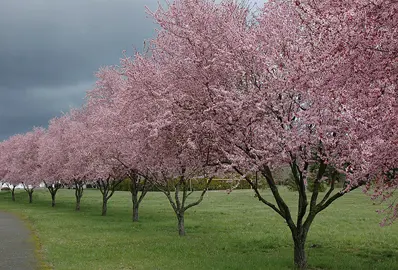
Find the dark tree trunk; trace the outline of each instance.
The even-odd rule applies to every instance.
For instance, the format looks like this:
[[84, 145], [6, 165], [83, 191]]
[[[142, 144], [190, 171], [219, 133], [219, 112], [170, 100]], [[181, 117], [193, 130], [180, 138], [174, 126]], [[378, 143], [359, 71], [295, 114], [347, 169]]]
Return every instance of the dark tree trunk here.
[[[147, 177], [144, 177], [142, 183], [138, 173], [133, 170], [129, 172], [129, 177], [131, 181], [130, 184], [130, 190], [132, 197], [133, 210], [132, 213], [132, 221], [134, 222], [138, 222], [139, 218], [139, 207], [141, 202], [144, 198], [145, 197], [149, 187], [148, 184], [149, 181]], [[141, 192], [140, 196], [139, 197], [139, 192]]]
[[23, 183], [23, 186], [26, 192], [28, 193], [29, 197], [29, 203], [32, 203], [32, 195], [34, 191], [34, 188], [33, 187], [31, 188]]
[[133, 222], [138, 222], [139, 220], [139, 207], [138, 202], [136, 203], [133, 202], [133, 214], [132, 218]]
[[81, 197], [76, 197], [76, 204], [75, 209], [76, 211], [80, 211], [80, 205]]
[[133, 210], [132, 215], [132, 220], [133, 222], [137, 222], [139, 219], [138, 211], [139, 207], [138, 196], [138, 175], [136, 174], [132, 174], [130, 177], [131, 182], [130, 186], [130, 190], [132, 197]]
[[[188, 184], [187, 180], [184, 175], [185, 171], [185, 168], [182, 168], [182, 172], [179, 181], [174, 185], [175, 189], [174, 196], [174, 200], [171, 195], [170, 188], [168, 184], [166, 184], [166, 190], [159, 189], [164, 193], [168, 199], [176, 215], [178, 223], [178, 231], [180, 236], [185, 236], [185, 230], [184, 217], [185, 211], [192, 207], [196, 206], [201, 203], [208, 188], [213, 178], [208, 179], [205, 187], [202, 191], [199, 198], [195, 201], [191, 203], [187, 204], [187, 199], [194, 191], [188, 192]], [[167, 181], [168, 179], [164, 179]]]
[[83, 182], [81, 181], [75, 181], [75, 191], [76, 205], [75, 209], [76, 211], [80, 211], [80, 205], [81, 199], [83, 195]]
[[117, 186], [123, 181], [123, 179], [115, 180], [111, 180], [111, 176], [110, 176], [105, 180], [101, 180], [103, 179], [98, 180], [97, 183], [101, 192], [103, 197], [102, 210], [102, 216], [106, 216], [107, 214], [107, 202], [113, 195]]
[[55, 200], [56, 194], [59, 188], [61, 188], [61, 184], [60, 183], [56, 183], [48, 184], [44, 181], [45, 186], [46, 186], [49, 191], [50, 192], [52, 201], [51, 204], [52, 207], [55, 207], [56, 203]]
[[177, 214], [178, 223], [178, 227], [179, 235], [181, 236], [185, 236], [185, 232], [184, 217], [184, 213], [181, 213]]
[[33, 190], [29, 191], [27, 191], [29, 196], [29, 203], [32, 203], [33, 199], [32, 201]]
[[306, 236], [304, 235], [300, 235], [302, 236], [293, 236], [294, 246], [294, 264], [296, 269], [307, 269], [307, 261], [305, 249]]
[[55, 207], [55, 203], [56, 205], [55, 201], [55, 197], [56, 193], [51, 193], [52, 202], [51, 206], [54, 207]]
[[106, 196], [103, 197], [102, 212], [102, 216], [106, 216], [107, 214], [107, 200]]
[[15, 201], [15, 188], [14, 186], [11, 190], [12, 200], [13, 201]]

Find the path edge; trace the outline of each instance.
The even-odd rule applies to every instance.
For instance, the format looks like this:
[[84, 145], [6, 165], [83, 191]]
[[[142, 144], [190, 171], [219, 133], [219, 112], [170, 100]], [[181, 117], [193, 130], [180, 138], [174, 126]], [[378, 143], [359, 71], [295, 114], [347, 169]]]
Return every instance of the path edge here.
[[22, 221], [22, 222], [27, 230], [29, 230], [30, 234], [28, 241], [32, 243], [34, 247], [34, 256], [36, 260], [36, 267], [34, 267], [38, 270], [53, 270], [54, 268], [49, 264], [45, 261], [44, 251], [37, 232], [33, 225], [29, 220], [29, 217], [23, 214], [24, 213], [10, 211], [6, 209], [1, 208], [0, 211], [9, 214]]

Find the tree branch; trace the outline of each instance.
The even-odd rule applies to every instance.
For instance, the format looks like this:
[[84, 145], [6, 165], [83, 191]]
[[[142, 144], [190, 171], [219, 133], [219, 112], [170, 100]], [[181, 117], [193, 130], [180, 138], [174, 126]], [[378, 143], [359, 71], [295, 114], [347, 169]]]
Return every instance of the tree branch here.
[[245, 178], [245, 179], [250, 185], [253, 189], [257, 198], [263, 203], [271, 208], [276, 212], [283, 218], [285, 219], [285, 217], [281, 211], [273, 204], [264, 199], [259, 192], [257, 186], [253, 183], [251, 179], [245, 175], [235, 166], [233, 166], [234, 170], [239, 174]]
[[323, 199], [321, 201], [317, 206], [317, 207], [324, 204], [331, 194], [333, 192], [335, 183], [335, 179], [332, 179], [331, 184], [331, 185], [328, 191], [325, 195]]
[[178, 214], [178, 209], [175, 203], [174, 202], [172, 197], [169, 191], [167, 190], [168, 191], [164, 190], [166, 191], [161, 191], [165, 194], [169, 201], [172, 207], [176, 214], [177, 212]]
[[316, 211], [316, 203], [318, 196], [319, 193], [320, 181], [322, 177], [325, 172], [327, 166], [322, 160], [320, 163], [320, 167], [319, 167], [316, 179], [314, 181], [314, 190], [311, 197], [310, 208], [310, 212], [312, 212]]
[[202, 192], [198, 200], [197, 201], [190, 204], [184, 207], [183, 206], [183, 211], [185, 211], [190, 208], [197, 205], [203, 200], [204, 196], [207, 191], [210, 184], [214, 177], [211, 177], [207, 182], [205, 187]]
[[[302, 222], [305, 215], [308, 204], [308, 202], [305, 188], [303, 174], [300, 170], [296, 162], [296, 160], [294, 160], [291, 164], [291, 169], [294, 176], [295, 181], [298, 188], [299, 196], [299, 198], [297, 220], [296, 224], [299, 229], [302, 225]], [[304, 170], [307, 170], [308, 166], [308, 165], [307, 161], [306, 163], [305, 161]]]
[[148, 190], [146, 189], [148, 189], [147, 184], [149, 182], [147, 178], [145, 176], [144, 178], [144, 182], [141, 192], [141, 194], [138, 200], [138, 203], [139, 205], [145, 196]]

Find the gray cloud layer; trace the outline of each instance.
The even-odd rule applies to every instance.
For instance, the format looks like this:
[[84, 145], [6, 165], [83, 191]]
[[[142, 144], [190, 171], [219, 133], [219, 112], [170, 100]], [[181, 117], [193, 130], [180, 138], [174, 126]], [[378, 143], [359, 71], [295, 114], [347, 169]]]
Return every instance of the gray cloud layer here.
[[91, 88], [95, 80], [93, 74], [101, 65], [117, 64], [123, 50], [132, 51], [133, 47], [141, 50], [144, 40], [154, 36], [155, 26], [145, 12], [145, 5], [152, 9], [156, 8], [157, 0], [70, 0], [66, 1], [56, 0], [0, 0], [0, 140], [4, 139], [13, 134], [29, 131], [33, 126], [46, 126], [48, 120], [73, 106], [79, 106], [84, 102], [85, 91]]

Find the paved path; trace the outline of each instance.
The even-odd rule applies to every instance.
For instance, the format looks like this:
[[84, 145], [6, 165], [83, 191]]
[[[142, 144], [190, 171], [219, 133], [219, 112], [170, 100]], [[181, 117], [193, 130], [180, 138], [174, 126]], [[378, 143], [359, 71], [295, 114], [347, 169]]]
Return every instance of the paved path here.
[[37, 263], [34, 254], [34, 245], [30, 238], [31, 234], [22, 221], [12, 214], [5, 213], [0, 211], [0, 270], [37, 270]]

